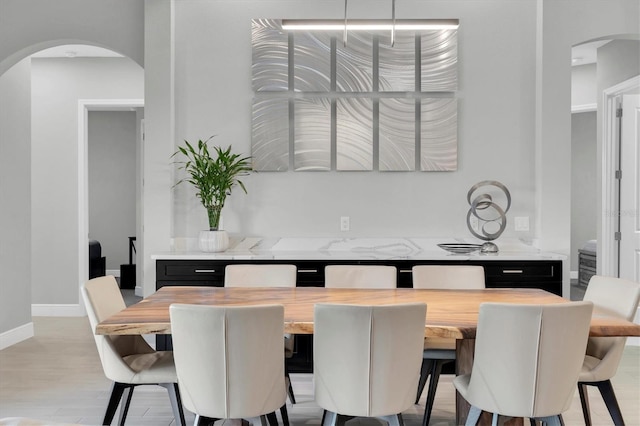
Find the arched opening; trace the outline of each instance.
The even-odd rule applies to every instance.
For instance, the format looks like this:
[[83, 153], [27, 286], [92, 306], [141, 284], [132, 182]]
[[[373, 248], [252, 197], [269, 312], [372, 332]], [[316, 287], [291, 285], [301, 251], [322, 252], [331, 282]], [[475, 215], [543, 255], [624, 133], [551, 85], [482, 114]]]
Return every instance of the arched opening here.
[[[20, 108], [23, 123], [21, 129], [5, 128], [2, 144], [8, 147], [11, 136], [29, 128], [28, 166], [20, 171], [29, 183], [27, 196], [30, 200], [30, 218], [15, 231], [29, 236], [30, 278], [29, 300], [33, 315], [84, 315], [78, 286], [88, 277], [88, 255], [87, 136], [88, 116], [91, 111], [123, 111], [132, 112], [143, 107], [144, 85], [144, 71], [138, 63], [107, 48], [73, 40], [52, 40], [25, 48], [3, 61], [0, 68], [0, 79], [8, 75], [19, 74], [20, 81], [27, 81], [21, 100], [30, 104]], [[2, 179], [21, 179], [1, 172]], [[138, 216], [134, 220], [136, 228], [142, 226]], [[138, 192], [141, 188], [137, 182], [131, 182]], [[138, 157], [141, 148], [138, 142], [135, 152]], [[128, 249], [125, 239], [123, 251]], [[135, 167], [142, 163], [134, 160]], [[141, 181], [139, 169], [137, 181]], [[138, 121], [143, 116], [138, 112]]]

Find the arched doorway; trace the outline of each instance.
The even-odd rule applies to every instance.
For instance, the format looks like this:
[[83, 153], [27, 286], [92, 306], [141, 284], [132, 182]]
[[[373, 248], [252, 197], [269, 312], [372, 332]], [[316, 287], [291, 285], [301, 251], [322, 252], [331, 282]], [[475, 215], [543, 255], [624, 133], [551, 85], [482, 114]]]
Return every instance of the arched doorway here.
[[[60, 44], [49, 50], [44, 50], [19, 62], [30, 62], [21, 71], [28, 70], [30, 82], [30, 129], [30, 174], [31, 220], [27, 228], [31, 233], [31, 276], [30, 303], [34, 315], [84, 315], [77, 285], [87, 279], [87, 241], [88, 237], [86, 215], [86, 123], [83, 119], [89, 109], [126, 109], [142, 107], [144, 90], [144, 70], [134, 61], [107, 49], [85, 44]], [[42, 44], [22, 51], [30, 52]], [[48, 45], [60, 43], [52, 40]]]

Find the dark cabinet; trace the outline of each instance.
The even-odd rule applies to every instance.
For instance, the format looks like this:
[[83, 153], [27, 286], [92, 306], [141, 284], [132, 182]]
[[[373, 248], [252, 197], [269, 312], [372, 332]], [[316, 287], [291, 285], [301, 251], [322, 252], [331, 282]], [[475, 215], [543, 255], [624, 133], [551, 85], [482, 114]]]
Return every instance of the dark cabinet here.
[[[487, 288], [538, 288], [562, 296], [562, 260], [485, 260], [481, 259], [465, 260], [306, 260], [238, 259], [191, 260], [160, 259], [156, 261], [156, 289], [166, 286], [224, 286], [224, 268], [230, 264], [295, 264], [297, 268], [297, 286], [324, 286], [324, 267], [330, 264], [381, 264], [395, 266], [398, 272], [398, 288], [412, 288], [411, 268], [415, 265], [439, 264], [482, 265], [485, 271], [485, 280]], [[288, 360], [289, 372], [312, 372], [313, 357], [312, 335], [298, 335], [295, 340], [294, 357]], [[171, 349], [171, 337], [164, 335], [158, 335], [156, 344], [158, 349]]]

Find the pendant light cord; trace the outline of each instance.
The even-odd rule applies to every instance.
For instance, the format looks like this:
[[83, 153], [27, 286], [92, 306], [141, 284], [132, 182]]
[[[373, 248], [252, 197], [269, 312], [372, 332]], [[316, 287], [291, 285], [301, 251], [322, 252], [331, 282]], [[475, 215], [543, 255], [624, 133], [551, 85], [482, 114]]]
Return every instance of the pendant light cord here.
[[347, 45], [347, 4], [348, 0], [345, 0], [344, 15], [344, 25], [343, 44], [345, 48]]

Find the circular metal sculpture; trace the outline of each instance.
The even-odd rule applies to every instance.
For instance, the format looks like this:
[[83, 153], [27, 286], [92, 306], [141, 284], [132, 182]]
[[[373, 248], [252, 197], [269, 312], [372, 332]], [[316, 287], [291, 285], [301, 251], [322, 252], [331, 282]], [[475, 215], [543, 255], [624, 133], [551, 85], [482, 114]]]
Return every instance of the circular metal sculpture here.
[[[506, 187], [498, 181], [487, 180], [479, 182], [471, 187], [467, 195], [467, 198], [470, 208], [467, 214], [467, 225], [470, 232], [477, 238], [487, 241], [492, 241], [499, 237], [505, 229], [507, 224], [506, 213], [509, 209], [511, 204], [511, 198], [510, 193]], [[502, 207], [494, 201], [494, 197], [485, 189], [479, 192], [479, 189], [487, 186], [491, 186], [497, 188], [504, 193], [506, 200], [506, 207]], [[482, 249], [483, 252], [497, 252], [497, 246], [492, 243], [484, 243], [488, 247]], [[478, 230], [474, 229], [471, 224], [472, 216], [477, 218], [479, 225]]]

